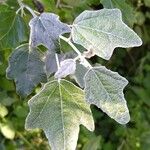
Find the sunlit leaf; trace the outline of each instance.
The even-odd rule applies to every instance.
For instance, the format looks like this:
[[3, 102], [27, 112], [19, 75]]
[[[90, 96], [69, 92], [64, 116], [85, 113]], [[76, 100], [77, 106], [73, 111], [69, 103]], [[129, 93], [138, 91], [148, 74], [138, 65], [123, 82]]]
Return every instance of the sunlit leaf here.
[[121, 47], [125, 48], [139, 46], [143, 43], [136, 33], [125, 24], [124, 23], [123, 24], [121, 11], [118, 9], [100, 9], [102, 10], [94, 11], [85, 11], [78, 16], [75, 20], [73, 24], [72, 31], [72, 37], [74, 42], [81, 45], [88, 50], [92, 49], [95, 54], [104, 59], [109, 60], [112, 55], [113, 52], [116, 47]]
[[29, 101], [30, 112], [26, 120], [26, 129], [30, 129], [39, 128], [43, 129], [49, 141], [52, 150], [75, 150], [77, 142], [79, 130], [79, 125], [82, 124], [87, 127], [90, 131], [94, 131], [94, 124], [90, 108], [88, 104], [85, 103], [83, 91], [70, 82], [66, 81], [67, 80], [62, 80], [59, 82], [55, 80], [46, 84], [42, 90]]
[[2, 117], [2, 118], [6, 116], [8, 113], [8, 112], [7, 108], [0, 103], [0, 117]]
[[3, 123], [1, 124], [0, 125], [0, 130], [2, 134], [3, 134], [5, 138], [10, 139], [14, 139], [15, 135], [15, 130], [13, 128], [11, 124], [7, 123]]
[[109, 116], [121, 124], [125, 124], [129, 122], [130, 118], [129, 113], [124, 96], [123, 91], [124, 87], [128, 84], [128, 81], [117, 73], [115, 72], [113, 72], [107, 69], [103, 66], [99, 67], [96, 67], [92, 69], [89, 70], [86, 74], [84, 80], [85, 78], [85, 87], [86, 99], [88, 103], [93, 104], [100, 108], [103, 111]]

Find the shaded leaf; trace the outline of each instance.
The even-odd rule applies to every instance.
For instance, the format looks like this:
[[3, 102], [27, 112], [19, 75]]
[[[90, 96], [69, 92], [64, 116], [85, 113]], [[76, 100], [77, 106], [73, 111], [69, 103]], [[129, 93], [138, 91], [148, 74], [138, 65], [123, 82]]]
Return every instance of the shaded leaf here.
[[25, 97], [31, 93], [34, 87], [35, 87], [41, 82], [45, 82], [46, 80], [46, 75], [44, 69], [43, 54], [40, 52], [35, 48], [33, 48], [29, 50], [29, 46], [28, 44], [24, 44], [17, 48], [13, 52], [9, 59], [9, 65], [7, 69], [7, 77], [10, 79], [15, 80], [16, 85], [17, 93], [23, 97]]
[[[55, 53], [49, 53], [49, 51], [46, 55], [45, 63], [46, 65], [46, 72], [49, 77], [52, 73], [54, 73], [58, 70], [56, 60]], [[59, 61], [62, 61], [62, 59], [64, 55], [65, 54], [57, 54], [58, 56]]]
[[118, 9], [101, 9], [103, 10], [93, 11], [85, 11], [78, 16], [75, 20], [73, 24], [72, 31], [72, 37], [74, 42], [81, 45], [88, 50], [92, 49], [95, 54], [104, 59], [109, 60], [112, 55], [113, 52], [116, 47], [123, 47], [123, 48], [139, 46], [143, 43], [136, 33], [125, 24], [122, 22], [122, 18], [121, 11]]
[[128, 24], [128, 25], [133, 26], [133, 25], [136, 21], [135, 17], [135, 13], [133, 7], [129, 5], [126, 1], [127, 0], [101, 0], [101, 2], [105, 8], [112, 8], [110, 9], [116, 8], [120, 9], [122, 13], [124, 21]]
[[98, 150], [99, 147], [100, 149], [100, 142], [101, 138], [99, 135], [98, 137], [94, 137], [89, 140], [84, 146], [82, 150]]
[[96, 67], [92, 69], [89, 70], [86, 74], [84, 79], [85, 81], [85, 87], [86, 99], [88, 103], [93, 104], [100, 108], [109, 116], [121, 124], [126, 124], [130, 119], [129, 113], [124, 96], [123, 91], [124, 87], [128, 84], [128, 81], [117, 73], [115, 72], [113, 72], [107, 69], [103, 66], [99, 67]]
[[58, 16], [52, 13], [42, 13], [41, 15], [36, 17], [31, 20], [29, 24], [31, 29], [31, 38], [32, 46], [34, 46], [34, 47], [42, 44], [48, 48], [50, 52], [55, 52], [55, 51], [59, 46], [59, 41], [58, 43], [59, 37], [59, 35], [70, 32], [70, 29], [68, 25], [61, 22], [60, 21]]
[[144, 2], [145, 6], [150, 7], [150, 0], [144, 0]]
[[25, 42], [23, 41], [27, 41], [28, 37], [27, 39], [27, 27], [22, 17], [19, 17], [21, 16], [17, 14], [13, 11], [11, 10], [7, 10], [9, 11], [0, 12], [0, 21], [1, 19], [0, 28], [0, 50], [2, 50], [8, 48], [14, 48], [20, 45], [20, 43]]
[[26, 126], [25, 124], [26, 129], [30, 129], [39, 128], [43, 129], [49, 141], [52, 150], [75, 150], [77, 142], [79, 130], [79, 125], [82, 124], [87, 127], [90, 131], [94, 131], [94, 124], [90, 108], [88, 104], [84, 101], [84, 95], [83, 91], [70, 82], [66, 81], [67, 80], [62, 80], [59, 82], [54, 80], [46, 84], [42, 90], [29, 101], [30, 112], [26, 120]]
[[88, 69], [81, 64], [77, 63], [75, 72], [74, 77], [76, 81], [82, 89], [83, 88], [85, 87], [84, 78], [85, 75], [88, 70]]
[[10, 106], [14, 103], [16, 99], [14, 99], [7, 94], [6, 91], [1, 91], [0, 94], [0, 103], [5, 106]]
[[60, 62], [60, 66], [55, 74], [55, 78], [62, 78], [67, 76], [68, 75], [76, 73], [75, 72], [76, 67], [76, 63], [74, 59], [67, 59], [65, 60]]

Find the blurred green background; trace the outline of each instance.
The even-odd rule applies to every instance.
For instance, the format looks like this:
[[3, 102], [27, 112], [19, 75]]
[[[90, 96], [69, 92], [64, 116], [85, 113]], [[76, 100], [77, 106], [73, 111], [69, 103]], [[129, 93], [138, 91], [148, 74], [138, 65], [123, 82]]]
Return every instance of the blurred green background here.
[[[97, 57], [93, 57], [90, 61], [94, 64], [99, 63], [114, 71], [118, 72], [129, 80], [129, 84], [125, 89], [125, 95], [131, 115], [131, 121], [125, 126], [120, 125], [94, 106], [92, 108], [96, 128], [94, 132], [92, 133], [87, 130], [82, 126], [80, 132], [77, 148], [77, 150], [150, 150], [150, 0], [40, 0], [43, 6], [43, 7], [35, 5], [32, 0], [23, 0], [23, 2], [32, 8], [38, 11], [44, 8], [47, 11], [55, 13], [59, 15], [62, 21], [71, 24], [76, 16], [86, 9], [90, 10], [91, 9], [96, 10], [104, 8], [118, 8], [122, 11], [124, 22], [134, 29], [143, 40], [143, 44], [141, 47], [129, 49], [125, 49], [117, 48], [109, 61], [105, 61]], [[0, 150], [50, 150], [49, 146], [44, 134], [41, 130], [25, 131], [24, 126], [25, 119], [29, 110], [26, 102], [29, 100], [30, 96], [26, 99], [22, 100], [16, 93], [13, 81], [7, 80], [5, 72], [8, 65], [7, 62], [10, 54], [19, 43], [14, 42], [15, 31], [15, 27], [19, 26], [19, 23], [14, 25], [13, 19], [16, 11], [19, 7], [17, 0], [0, 0], [0, 31], [2, 27], [7, 34], [6, 38], [0, 38]], [[25, 10], [26, 16], [23, 17], [25, 22], [24, 27], [24, 40], [28, 41], [29, 29], [28, 22], [31, 17], [31, 15]], [[33, 96], [39, 89], [37, 87], [31, 96]], [[64, 51], [70, 49], [64, 45]], [[15, 26], [9, 31], [11, 24]]]

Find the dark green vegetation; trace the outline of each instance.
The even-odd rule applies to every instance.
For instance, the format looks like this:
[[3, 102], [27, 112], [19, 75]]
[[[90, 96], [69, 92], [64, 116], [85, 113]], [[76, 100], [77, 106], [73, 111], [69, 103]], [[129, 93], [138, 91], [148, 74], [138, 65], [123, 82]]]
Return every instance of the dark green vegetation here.
[[[71, 24], [75, 17], [84, 10], [89, 9], [100, 9], [104, 7], [109, 8], [119, 8], [123, 14], [124, 22], [134, 29], [141, 37], [143, 41], [143, 46], [137, 48], [122, 50], [124, 49], [116, 49], [110, 61], [104, 61], [98, 57], [94, 57], [90, 60], [93, 64], [100, 63], [110, 69], [118, 72], [129, 80], [129, 83], [126, 89], [125, 93], [131, 117], [131, 121], [125, 126], [120, 125], [111, 119], [94, 106], [92, 109], [95, 121], [96, 128], [93, 134], [83, 127], [81, 129], [77, 148], [80, 150], [100, 150], [98, 149], [107, 150], [148, 150], [150, 146], [150, 86], [150, 22], [150, 4], [149, 0], [121, 0], [96, 0], [61, 0], [61, 2], [52, 0], [41, 0], [43, 6], [34, 1], [34, 5], [31, 0], [24, 0], [23, 2], [41, 13], [44, 10], [58, 14], [63, 22], [66, 22]], [[6, 78], [5, 72], [8, 65], [7, 63], [9, 55], [14, 49], [17, 46], [28, 41], [29, 31], [28, 21], [32, 16], [26, 11], [25, 21], [18, 15], [14, 15], [19, 6], [16, 0], [4, 0], [0, 6], [0, 132], [0, 150], [16, 150], [20, 149], [31, 150], [48, 150], [49, 146], [47, 140], [44, 135], [40, 130], [37, 130], [30, 132], [25, 131], [24, 126], [25, 119], [28, 112], [27, 100], [31, 97], [30, 96], [26, 99], [21, 99], [16, 93], [14, 83]], [[71, 47], [64, 46], [63, 50], [69, 51]], [[38, 92], [40, 87], [35, 89], [31, 96]]]

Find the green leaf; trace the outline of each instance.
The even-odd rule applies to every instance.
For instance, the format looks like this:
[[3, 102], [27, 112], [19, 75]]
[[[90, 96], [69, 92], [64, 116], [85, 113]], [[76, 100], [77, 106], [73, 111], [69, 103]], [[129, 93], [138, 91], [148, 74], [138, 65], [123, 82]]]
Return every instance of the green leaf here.
[[144, 0], [144, 2], [145, 6], [150, 7], [150, 0]]
[[0, 103], [5, 106], [10, 106], [14, 103], [16, 99], [13, 98], [8, 95], [6, 91], [0, 91]]
[[0, 123], [0, 127], [1, 133], [6, 137], [4, 138], [10, 139], [14, 139], [15, 135], [15, 131], [10, 123], [2, 123], [1, 125]]
[[89, 105], [85, 102], [84, 98], [84, 94], [82, 90], [70, 82], [65, 80], [60, 80], [60, 82], [59, 82], [55, 80], [46, 84], [42, 90], [29, 101], [30, 112], [28, 116], [27, 115], [26, 123], [25, 125], [26, 129], [30, 129], [39, 128], [43, 129], [49, 141], [52, 150], [75, 150], [77, 142], [79, 130], [79, 125], [82, 124], [87, 127], [90, 131], [94, 131], [94, 123]]
[[112, 55], [113, 52], [116, 47], [121, 47], [125, 48], [139, 46], [143, 43], [136, 33], [125, 24], [123, 23], [122, 18], [121, 11], [118, 9], [101, 9], [103, 10], [93, 11], [85, 11], [78, 16], [75, 20], [73, 24], [72, 31], [72, 37], [74, 42], [81, 45], [88, 50], [92, 49], [95, 54], [104, 59], [109, 60]]
[[126, 124], [130, 119], [129, 113], [124, 96], [123, 91], [124, 87], [128, 84], [128, 81], [117, 73], [115, 72], [113, 72], [107, 69], [103, 66], [99, 67], [96, 67], [89, 70], [86, 74], [84, 79], [85, 81], [85, 89], [86, 99], [88, 103], [96, 105], [99, 108], [103, 111], [109, 116], [121, 124]]
[[19, 94], [23, 97], [25, 97], [31, 93], [34, 87], [35, 87], [41, 82], [45, 82], [47, 77], [46, 76], [44, 68], [43, 55], [42, 53], [35, 48], [31, 48], [31, 46], [29, 50], [29, 46], [28, 44], [24, 44], [17, 48], [13, 52], [9, 59], [9, 65], [7, 69], [7, 77], [10, 79], [15, 80], [17, 92]]
[[32, 19], [29, 24], [31, 29], [31, 38], [32, 46], [34, 46], [34, 47], [42, 44], [46, 47], [47, 47], [50, 52], [55, 52], [55, 51], [59, 46], [59, 41], [58, 43], [59, 37], [59, 35], [70, 32], [70, 29], [68, 25], [63, 23], [59, 20], [59, 16], [56, 15], [51, 13], [42, 13], [41, 15]]
[[8, 48], [14, 48], [20, 45], [20, 43], [25, 42], [23, 41], [27, 41], [28, 37], [27, 39], [27, 27], [24, 21], [21, 16], [17, 14], [13, 11], [11, 10], [7, 10], [9, 11], [0, 12], [0, 21], [1, 19], [0, 28], [0, 50], [2, 50]]
[[98, 150], [99, 147], [100, 149], [100, 144], [101, 136], [97, 136], [99, 137], [94, 137], [89, 140], [84, 146], [82, 150]]
[[7, 108], [0, 103], [0, 117], [2, 117], [2, 118], [6, 116], [8, 113], [8, 112]]
[[122, 13], [124, 21], [128, 24], [128, 25], [133, 26], [133, 25], [136, 21], [135, 17], [135, 13], [132, 6], [131, 6], [124, 0], [101, 0], [101, 2], [105, 8], [112, 8], [110, 9], [116, 8], [120, 9]]

